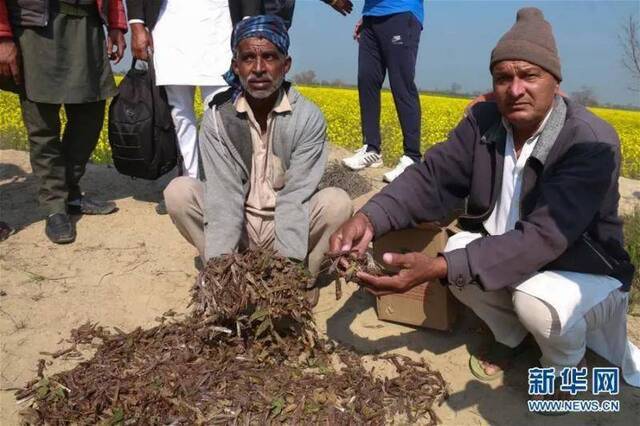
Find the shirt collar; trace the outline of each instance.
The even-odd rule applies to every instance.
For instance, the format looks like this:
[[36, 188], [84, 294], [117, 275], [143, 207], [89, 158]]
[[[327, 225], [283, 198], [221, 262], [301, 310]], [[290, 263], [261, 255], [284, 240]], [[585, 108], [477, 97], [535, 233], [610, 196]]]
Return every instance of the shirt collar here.
[[[537, 129], [532, 136], [525, 141], [528, 142], [535, 140], [541, 134], [549, 119], [554, 109], [553, 105]], [[512, 126], [504, 116], [502, 118], [502, 123], [507, 132], [512, 135], [513, 134], [513, 130]]]
[[[285, 90], [280, 89], [278, 97], [271, 112], [282, 113], [289, 112], [292, 110], [290, 102], [287, 94]], [[251, 109], [249, 104], [245, 97], [243, 92], [236, 100], [234, 104], [236, 111], [240, 113], [247, 113]]]

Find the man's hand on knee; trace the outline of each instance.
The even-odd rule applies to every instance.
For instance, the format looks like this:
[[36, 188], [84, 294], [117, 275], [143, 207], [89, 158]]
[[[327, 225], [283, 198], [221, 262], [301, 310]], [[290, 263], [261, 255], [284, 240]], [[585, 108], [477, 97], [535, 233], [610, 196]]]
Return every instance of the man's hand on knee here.
[[405, 292], [422, 283], [442, 278], [446, 278], [447, 274], [447, 264], [445, 258], [440, 256], [434, 257], [427, 256], [421, 253], [414, 252], [405, 254], [391, 253], [385, 253], [382, 260], [389, 265], [400, 268], [399, 272], [392, 276], [374, 276], [361, 271], [357, 275], [363, 285], [372, 293], [376, 295], [382, 295], [392, 293], [400, 293]]

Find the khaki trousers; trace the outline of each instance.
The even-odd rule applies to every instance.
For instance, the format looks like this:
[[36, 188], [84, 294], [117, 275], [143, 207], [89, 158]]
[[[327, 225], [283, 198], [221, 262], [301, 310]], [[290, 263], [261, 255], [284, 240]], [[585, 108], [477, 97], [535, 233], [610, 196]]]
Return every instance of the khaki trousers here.
[[[313, 195], [310, 200], [310, 225], [308, 263], [309, 270], [314, 277], [319, 274], [325, 254], [329, 248], [329, 236], [352, 215], [352, 203], [346, 192], [337, 188], [325, 188]], [[168, 212], [178, 230], [189, 243], [193, 245], [204, 259], [204, 242], [203, 207], [204, 187], [201, 181], [188, 177], [183, 176], [173, 179], [164, 191], [164, 197]], [[275, 226], [262, 226], [261, 230], [265, 235], [258, 235], [264, 249], [272, 247], [275, 239]], [[256, 248], [256, 243], [247, 237], [248, 241], [241, 241], [241, 248]]]
[[485, 291], [476, 285], [469, 285], [460, 289], [454, 286], [450, 287], [452, 294], [464, 304], [471, 308], [489, 327], [497, 341], [510, 347], [516, 347], [530, 331], [543, 354], [539, 361], [543, 367], [554, 367], [556, 375], [559, 375], [563, 367], [576, 367], [585, 355], [587, 332], [601, 327], [613, 317], [627, 295], [619, 290], [614, 290], [601, 302], [592, 308], [580, 319], [566, 329], [562, 328], [555, 309], [540, 299], [518, 290], [506, 289], [495, 291]]

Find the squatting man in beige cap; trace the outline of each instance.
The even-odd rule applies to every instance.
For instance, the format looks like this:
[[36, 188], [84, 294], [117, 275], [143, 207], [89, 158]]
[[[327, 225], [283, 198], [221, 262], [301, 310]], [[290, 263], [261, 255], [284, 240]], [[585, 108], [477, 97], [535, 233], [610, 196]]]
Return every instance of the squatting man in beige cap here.
[[[331, 251], [356, 249], [363, 253], [370, 241], [388, 232], [444, 219], [466, 198], [466, 213], [457, 219], [462, 231], [450, 238], [443, 253], [434, 258], [418, 253], [386, 253], [383, 260], [402, 269], [392, 277], [375, 277], [364, 273], [358, 274], [372, 292], [404, 292], [421, 283], [439, 278], [461, 302], [470, 307], [490, 328], [496, 341], [483, 356], [472, 356], [469, 364], [473, 374], [483, 381], [497, 379], [510, 365], [530, 332], [541, 350], [540, 365], [554, 368], [556, 378], [564, 367], [583, 366], [587, 346], [621, 369], [623, 378], [632, 386], [640, 387], [640, 350], [627, 341], [626, 320], [628, 296], [634, 270], [623, 244], [622, 223], [618, 216], [620, 149], [618, 136], [612, 127], [572, 100], [558, 95], [561, 67], [551, 27], [537, 8], [519, 9], [515, 25], [501, 37], [491, 54], [490, 69], [496, 102], [478, 102], [450, 134], [447, 141], [428, 150], [422, 162], [411, 167], [379, 193], [331, 236]], [[568, 397], [556, 387], [549, 400]]]
[[[284, 21], [277, 16], [261, 15], [241, 20], [234, 29], [231, 42], [233, 54], [232, 68], [225, 77], [231, 88], [222, 94], [216, 95], [204, 115], [200, 133], [201, 181], [188, 177], [178, 177], [171, 182], [164, 193], [168, 212], [181, 234], [207, 259], [246, 248], [274, 248], [280, 255], [306, 262], [312, 275], [317, 275], [328, 246], [329, 236], [352, 215], [351, 201], [345, 191], [335, 188], [326, 188], [318, 191], [318, 185], [324, 172], [328, 151], [325, 120], [319, 109], [283, 80], [292, 63], [288, 54], [289, 40]], [[313, 306], [317, 303], [318, 291], [315, 287], [307, 292], [308, 299]]]

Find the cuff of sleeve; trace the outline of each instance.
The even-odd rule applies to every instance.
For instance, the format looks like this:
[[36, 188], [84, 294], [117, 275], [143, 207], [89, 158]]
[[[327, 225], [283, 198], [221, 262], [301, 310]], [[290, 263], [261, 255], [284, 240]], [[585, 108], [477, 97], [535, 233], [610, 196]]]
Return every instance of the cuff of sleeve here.
[[139, 24], [145, 24], [144, 20], [140, 19], [131, 19], [128, 21], [129, 25], [138, 23]]
[[374, 234], [376, 238], [387, 233], [387, 232], [391, 230], [391, 225], [388, 218], [386, 211], [378, 204], [373, 201], [368, 201], [359, 211], [366, 215], [370, 221], [374, 229]]
[[439, 253], [447, 260], [447, 280], [449, 284], [459, 287], [462, 287], [473, 282], [473, 280], [469, 266], [467, 254], [465, 249], [461, 248], [444, 253]]

